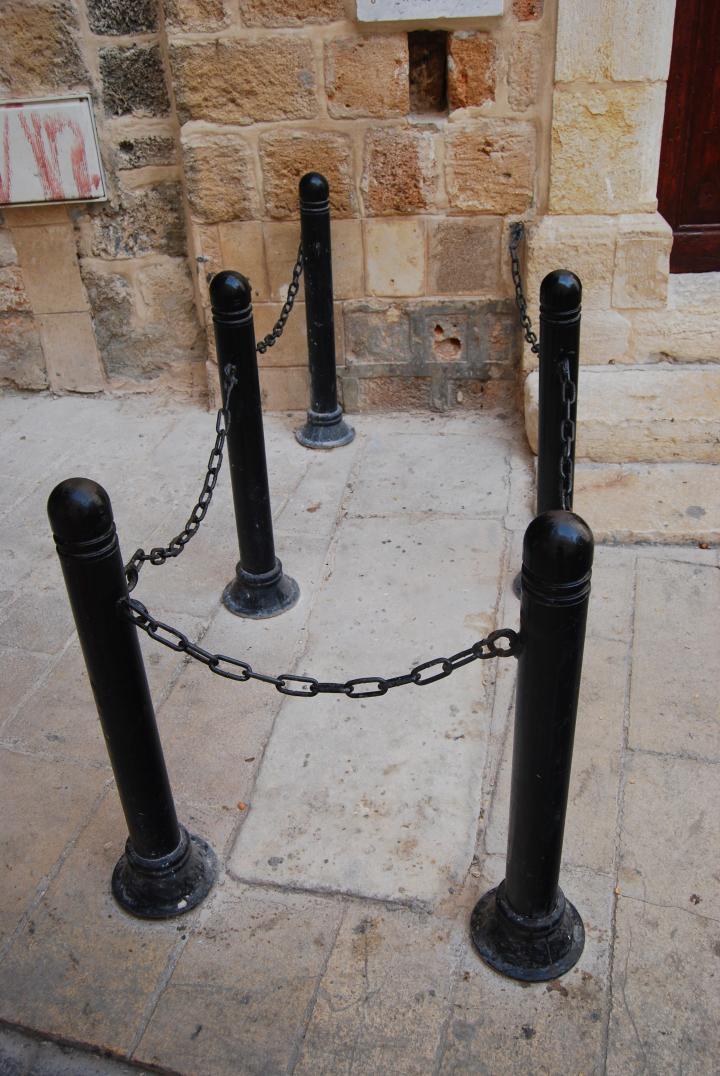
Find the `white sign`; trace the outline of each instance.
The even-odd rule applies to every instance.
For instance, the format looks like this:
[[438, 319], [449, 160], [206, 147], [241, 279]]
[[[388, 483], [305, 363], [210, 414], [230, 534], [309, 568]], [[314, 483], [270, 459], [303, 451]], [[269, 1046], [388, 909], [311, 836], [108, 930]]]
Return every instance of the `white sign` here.
[[106, 197], [105, 186], [91, 104], [89, 95], [29, 101], [0, 102], [0, 205], [99, 200]]
[[428, 22], [439, 19], [462, 19], [501, 15], [503, 11], [503, 0], [357, 0], [357, 14], [360, 21], [370, 22], [379, 21], [417, 21]]

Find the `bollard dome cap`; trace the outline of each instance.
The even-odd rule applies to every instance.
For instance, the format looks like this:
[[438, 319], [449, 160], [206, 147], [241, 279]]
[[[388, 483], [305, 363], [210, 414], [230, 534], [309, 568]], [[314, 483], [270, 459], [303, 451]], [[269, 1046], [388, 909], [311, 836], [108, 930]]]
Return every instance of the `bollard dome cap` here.
[[88, 542], [105, 535], [113, 528], [113, 514], [109, 496], [102, 486], [90, 479], [78, 477], [64, 480], [54, 488], [48, 500], [47, 509], [53, 533], [58, 541], [64, 544]]
[[299, 183], [299, 191], [300, 197], [303, 202], [313, 204], [327, 202], [329, 195], [329, 185], [327, 180], [324, 176], [317, 172], [309, 172], [302, 176]]
[[225, 270], [213, 276], [210, 285], [209, 290], [213, 311], [222, 314], [233, 314], [246, 310], [251, 306], [252, 298], [252, 292], [249, 280], [241, 274], [232, 270]]
[[588, 526], [578, 515], [568, 511], [552, 510], [541, 514], [532, 521], [526, 530], [523, 547], [523, 568], [539, 580], [550, 585], [560, 585], [578, 582], [589, 574], [592, 566], [594, 543], [592, 532]]
[[576, 312], [581, 305], [582, 287], [580, 280], [574, 273], [568, 270], [558, 269], [546, 275], [542, 282], [540, 289], [540, 304], [541, 310], [556, 314], [570, 314]]

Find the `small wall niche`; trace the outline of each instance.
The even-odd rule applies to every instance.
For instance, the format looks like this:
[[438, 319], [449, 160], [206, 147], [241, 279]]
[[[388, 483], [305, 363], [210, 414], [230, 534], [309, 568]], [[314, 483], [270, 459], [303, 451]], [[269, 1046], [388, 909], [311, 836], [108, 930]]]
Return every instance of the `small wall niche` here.
[[448, 108], [447, 91], [447, 65], [448, 35], [446, 31], [438, 30], [419, 30], [408, 32], [410, 112], [416, 114], [445, 114]]

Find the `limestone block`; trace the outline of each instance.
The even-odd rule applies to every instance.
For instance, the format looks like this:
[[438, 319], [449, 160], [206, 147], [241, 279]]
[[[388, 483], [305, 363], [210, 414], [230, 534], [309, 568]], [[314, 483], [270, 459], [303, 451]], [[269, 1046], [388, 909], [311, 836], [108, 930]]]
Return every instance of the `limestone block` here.
[[543, 42], [538, 35], [527, 33], [517, 33], [513, 39], [510, 50], [508, 66], [508, 102], [513, 110], [523, 111], [529, 108], [538, 100], [540, 85]]
[[662, 81], [668, 78], [675, 8], [675, 0], [606, 0], [602, 3], [588, 4], [580, 0], [559, 0], [556, 66], [556, 80], [560, 82], [583, 81], [593, 82], [612, 81]]
[[15, 229], [15, 243], [23, 272], [23, 277], [33, 310], [37, 314], [87, 310], [88, 305], [78, 268], [76, 248], [72, 227], [67, 220], [64, 224], [21, 228]]
[[457, 32], [450, 35], [448, 46], [447, 81], [448, 103], [450, 110], [481, 105], [487, 101], [494, 101], [496, 80], [496, 46], [491, 36], [486, 33], [468, 32]]
[[0, 228], [0, 267], [4, 268], [10, 266], [17, 264], [17, 253], [14, 245], [11, 230], [4, 228]]
[[[297, 302], [280, 338], [263, 354], [258, 357], [261, 370], [272, 367], [307, 367], [308, 359], [306, 311], [304, 302]], [[259, 340], [271, 333], [281, 313], [282, 303], [259, 303], [253, 308], [256, 339]], [[342, 310], [341, 304], [335, 303], [334, 309], [336, 365], [342, 365], [344, 361]]]
[[470, 125], [451, 124], [446, 133], [446, 178], [449, 202], [453, 208], [468, 211], [485, 211], [503, 214], [524, 211], [532, 203], [535, 162], [535, 128], [529, 123], [500, 119], [481, 119]]
[[367, 287], [370, 294], [377, 296], [414, 296], [423, 294], [425, 278], [425, 230], [424, 221], [416, 219], [370, 219], [365, 224], [366, 273]]
[[330, 208], [333, 216], [348, 217], [355, 215], [356, 203], [352, 174], [352, 145], [347, 135], [313, 130], [298, 129], [293, 127], [275, 130], [261, 136], [259, 144], [259, 153], [262, 170], [265, 207], [268, 216], [278, 219], [299, 216], [298, 181], [308, 171], [320, 171], [327, 179], [330, 186]]
[[117, 170], [127, 170], [144, 167], [175, 164], [177, 159], [175, 140], [171, 134], [129, 134], [124, 132], [115, 145], [115, 159]]
[[346, 303], [344, 311], [345, 357], [348, 366], [371, 364], [391, 365], [409, 363], [411, 355], [408, 313], [404, 307], [373, 302]]
[[515, 18], [521, 21], [538, 20], [543, 16], [544, 0], [512, 0], [512, 8]]
[[614, 307], [622, 308], [662, 307], [666, 306], [669, 271], [669, 259], [673, 240], [671, 227], [659, 213], [620, 216], [618, 226], [612, 299]]
[[429, 290], [431, 294], [468, 294], [499, 295], [502, 290], [500, 271], [502, 221], [498, 218], [474, 218], [442, 218], [429, 222]]
[[337, 39], [327, 42], [325, 49], [325, 81], [329, 114], [337, 118], [371, 116], [386, 118], [406, 115], [409, 109], [408, 56], [407, 34], [389, 34]]
[[182, 147], [187, 195], [193, 217], [207, 223], [253, 218], [259, 214], [259, 199], [251, 150], [238, 134], [218, 134], [194, 133], [183, 137]]
[[4, 315], [0, 314], [0, 383], [8, 384], [21, 389], [47, 389], [48, 382], [41, 342], [34, 319], [28, 312]]
[[634, 362], [669, 359], [675, 362], [718, 362], [720, 358], [720, 341], [718, 337], [718, 317], [715, 309], [707, 309], [703, 312], [670, 308], [666, 310], [641, 312], [633, 312], [631, 316], [633, 327], [632, 352]]
[[12, 265], [0, 269], [0, 314], [31, 312], [32, 308], [26, 290], [22, 272], [19, 266]]
[[171, 43], [170, 58], [178, 116], [181, 123], [195, 118], [226, 124], [248, 124], [253, 122], [309, 118], [317, 114], [318, 106], [315, 94], [315, 65], [311, 42], [302, 39], [274, 36], [270, 39], [230, 39], [207, 42]]
[[309, 377], [307, 365], [300, 367], [265, 367], [260, 370], [260, 379], [261, 397], [263, 408], [270, 411], [306, 410], [309, 400]]
[[[300, 239], [300, 227], [297, 221], [287, 222], [265, 222], [264, 227], [265, 246], [268, 274], [270, 298], [281, 302], [285, 301], [289, 284], [292, 278], [292, 272], [297, 256]], [[298, 299], [302, 301], [304, 294], [304, 282], [301, 276]]]
[[560, 268], [573, 271], [581, 279], [583, 308], [604, 309], [610, 307], [615, 259], [616, 233], [616, 222], [613, 217], [579, 216], [545, 216], [526, 229], [527, 261], [525, 288], [533, 316], [537, 316], [540, 285], [547, 273]]
[[60, 393], [67, 392], [94, 393], [102, 391], [105, 386], [105, 380], [96, 344], [90, 313], [86, 311], [78, 313], [58, 313], [41, 315], [38, 320], [49, 380], [52, 390]]
[[366, 411], [380, 410], [388, 411], [427, 410], [431, 404], [431, 378], [424, 376], [405, 377], [395, 376], [382, 376], [370, 378], [357, 378], [357, 396], [353, 406], [353, 410]]
[[240, 0], [240, 13], [243, 24], [250, 26], [295, 26], [307, 23], [327, 22], [342, 19], [345, 13], [345, 6], [342, 0]]
[[0, 93], [9, 98], [38, 96], [41, 91], [62, 92], [72, 87], [89, 85], [90, 79], [77, 41], [78, 23], [75, 5], [69, 0], [4, 0], [2, 7], [2, 33], [0, 37]]
[[554, 94], [550, 196], [550, 211], [556, 213], [615, 213], [654, 212], [657, 204], [656, 192], [665, 92], [663, 83], [631, 85], [594, 85], [569, 88], [559, 87]]
[[222, 268], [239, 271], [251, 281], [253, 302], [270, 299], [270, 290], [264, 245], [262, 222], [246, 221], [222, 224], [218, 226]]
[[227, 0], [163, 0], [165, 24], [169, 31], [210, 32], [222, 28], [228, 24], [230, 17]]
[[[583, 371], [578, 390], [577, 456], [599, 462], [685, 461], [720, 462], [720, 370], [701, 366], [669, 369], [652, 367], [592, 367]], [[532, 372], [525, 382], [525, 413], [527, 436], [533, 451], [537, 451], [537, 372]]]
[[331, 225], [333, 290], [335, 299], [353, 299], [362, 297], [365, 293], [362, 224], [361, 220], [334, 220]]
[[157, 45], [143, 46], [132, 45], [128, 47], [110, 47], [99, 50], [100, 73], [102, 81], [104, 106], [106, 115], [116, 116], [132, 114], [161, 115], [169, 111], [169, 102], [160, 52]]
[[630, 355], [631, 322], [615, 310], [603, 310], [585, 309], [582, 315], [580, 343], [580, 362], [584, 365], [603, 365], [628, 362]]
[[415, 213], [430, 208], [438, 197], [438, 173], [435, 129], [423, 127], [382, 127], [369, 130], [366, 134], [364, 156], [364, 168], [361, 185], [366, 213], [371, 216]]
[[104, 35], [119, 35], [150, 32], [156, 28], [157, 20], [157, 0], [87, 0], [88, 22], [93, 33]]
[[131, 188], [120, 187], [113, 201], [100, 206], [90, 206], [80, 226], [80, 249], [83, 256], [117, 259], [131, 258], [152, 252], [173, 255], [184, 255], [186, 249], [181, 188], [178, 182], [168, 181], [145, 187]]
[[705, 312], [712, 307], [720, 307], [720, 273], [711, 272], [691, 274], [672, 274], [669, 279], [668, 294], [668, 307], [675, 310]]

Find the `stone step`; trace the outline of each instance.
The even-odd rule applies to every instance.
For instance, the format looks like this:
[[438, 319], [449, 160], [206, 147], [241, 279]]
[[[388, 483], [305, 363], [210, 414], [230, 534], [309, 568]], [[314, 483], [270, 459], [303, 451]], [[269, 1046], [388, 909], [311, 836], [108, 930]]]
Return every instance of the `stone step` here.
[[643, 542], [705, 545], [716, 546], [720, 543], [720, 468], [713, 464], [696, 463], [602, 464], [579, 461], [575, 473], [574, 509], [591, 527], [597, 542], [622, 543]]
[[[650, 366], [581, 368], [578, 401], [577, 457], [606, 463], [683, 461], [708, 463], [720, 462], [720, 367], [702, 364], [676, 366], [658, 364]], [[533, 451], [537, 452], [538, 373], [532, 371], [525, 383], [525, 417], [528, 440]]]

